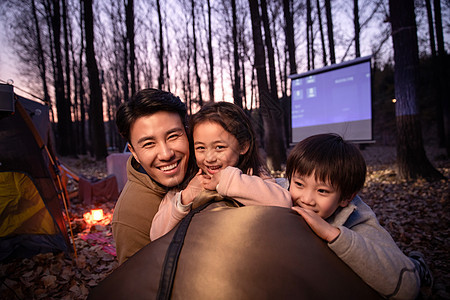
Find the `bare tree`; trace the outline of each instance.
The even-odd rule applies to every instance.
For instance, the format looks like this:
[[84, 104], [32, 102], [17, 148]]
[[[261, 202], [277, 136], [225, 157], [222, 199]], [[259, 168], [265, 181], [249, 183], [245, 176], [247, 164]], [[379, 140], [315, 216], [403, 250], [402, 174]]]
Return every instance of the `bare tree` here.
[[322, 57], [323, 65], [326, 66], [327, 64], [327, 58], [325, 44], [325, 39], [323, 30], [322, 17], [321, 9], [319, 0], [316, 1], [316, 2], [318, 18], [319, 28], [321, 41], [322, 49]]
[[126, 30], [126, 38], [129, 51], [129, 58], [125, 58], [129, 60], [130, 79], [131, 89], [131, 93], [133, 96], [136, 92], [136, 85], [135, 64], [136, 60], [135, 51], [135, 43], [134, 24], [135, 20], [134, 19], [134, 0], [127, 0], [125, 2]]
[[359, 11], [358, 0], [354, 0], [353, 3], [353, 11], [354, 23], [355, 43], [355, 57], [359, 57], [361, 56], [360, 49], [360, 30], [359, 15]]
[[278, 102], [270, 95], [267, 79], [267, 74], [265, 64], [265, 53], [261, 30], [261, 18], [259, 12], [259, 7], [257, 1], [249, 0], [250, 11], [252, 23], [253, 40], [255, 60], [254, 61], [257, 77], [260, 104], [260, 108], [264, 125], [264, 143], [267, 156], [267, 161], [268, 167], [274, 170], [281, 170], [281, 165], [286, 159], [286, 154], [281, 132], [277, 126], [277, 124], [282, 116], [282, 112]]
[[325, 0], [326, 16], [327, 20], [327, 24], [328, 40], [329, 44], [330, 58], [331, 64], [335, 64], [336, 63], [335, 50], [334, 37], [333, 28], [332, 11], [331, 4], [331, 0]]
[[158, 87], [159, 89], [163, 89], [165, 85], [164, 70], [165, 70], [164, 61], [164, 46], [163, 29], [163, 25], [161, 9], [160, 0], [156, 0], [157, 6], [158, 17], [159, 29], [159, 64], [160, 70], [158, 80]]
[[232, 32], [233, 46], [234, 68], [234, 80], [232, 84], [233, 92], [234, 103], [239, 106], [243, 108], [242, 101], [241, 92], [240, 69], [239, 48], [237, 28], [237, 21], [236, 4], [236, 0], [231, 0], [232, 12]]
[[420, 177], [431, 179], [440, 179], [444, 177], [432, 166], [425, 153], [423, 142], [417, 102], [417, 90], [418, 67], [419, 63], [418, 54], [417, 33], [414, 9], [414, 0], [407, 0], [403, 1], [389, 0], [390, 20], [392, 28], [392, 36], [394, 48], [395, 71], [394, 72], [396, 104], [397, 146], [397, 159], [398, 177], [406, 179], [414, 179]]
[[444, 78], [449, 78], [445, 75], [448, 71], [445, 67], [445, 62], [447, 55], [445, 50], [445, 46], [443, 33], [440, 0], [434, 0], [434, 9], [435, 25], [437, 45], [437, 58], [439, 70], [438, 70], [440, 81], [440, 90], [442, 93], [439, 97], [439, 106], [442, 107], [442, 115], [438, 117], [443, 125], [441, 129], [443, 133], [441, 137], [441, 144], [444, 144], [448, 156], [450, 156], [450, 103], [450, 93], [446, 87], [447, 83]]
[[32, 0], [32, 11], [33, 17], [36, 33], [37, 51], [38, 57], [37, 56], [38, 65], [40, 72], [42, 83], [44, 95], [44, 101], [48, 104], [50, 104], [50, 98], [48, 90], [47, 80], [46, 67], [44, 55], [44, 51], [42, 46], [40, 30], [39, 25], [39, 21], [37, 15], [37, 11], [35, 3], [35, 0]]
[[197, 38], [196, 27], [196, 18], [195, 9], [196, 5], [195, 4], [195, 0], [191, 0], [191, 8], [192, 26], [193, 42], [192, 40], [193, 46], [193, 51], [194, 49], [193, 57], [194, 69], [197, 86], [198, 92], [197, 97], [199, 106], [201, 107], [203, 106], [203, 102], [201, 85], [201, 81], [199, 71], [198, 60], [197, 62], [198, 52]]
[[210, 0], [207, 0], [208, 28], [208, 36], [207, 43], [208, 47], [209, 69], [209, 91], [210, 101], [214, 103], [214, 85], [215, 87], [214, 81], [215, 83], [214, 76], [214, 59], [212, 43], [212, 35], [211, 6]]
[[107, 154], [104, 123], [103, 118], [103, 102], [102, 91], [100, 83], [99, 74], [95, 54], [94, 41], [95, 39], [94, 32], [92, 0], [83, 0], [84, 8], [85, 35], [86, 47], [86, 61], [88, 72], [90, 91], [89, 120], [90, 121], [94, 154], [97, 160], [100, 160], [106, 158]]
[[262, 21], [264, 29], [264, 39], [267, 52], [269, 71], [270, 93], [273, 98], [278, 100], [278, 92], [276, 76], [275, 57], [274, 50], [272, 42], [272, 36], [270, 28], [270, 23], [268, 13], [266, 0], [261, 0], [261, 11]]

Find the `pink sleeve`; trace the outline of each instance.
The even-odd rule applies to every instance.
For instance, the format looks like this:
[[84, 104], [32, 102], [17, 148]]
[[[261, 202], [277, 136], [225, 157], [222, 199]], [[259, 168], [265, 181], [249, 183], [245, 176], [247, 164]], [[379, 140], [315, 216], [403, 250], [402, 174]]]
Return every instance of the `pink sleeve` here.
[[231, 197], [245, 205], [276, 206], [290, 208], [292, 207], [292, 203], [289, 191], [277, 184], [273, 178], [262, 179], [261, 177], [243, 174], [240, 169], [233, 167], [228, 167], [221, 171], [221, 175], [219, 183], [217, 186], [217, 191], [220, 195]]
[[162, 200], [159, 207], [158, 211], [155, 215], [152, 222], [150, 232], [150, 240], [152, 241], [157, 239], [166, 234], [176, 226], [180, 221], [183, 217], [187, 215], [189, 211], [181, 211], [176, 207], [176, 203], [177, 193], [174, 191], [169, 191]]

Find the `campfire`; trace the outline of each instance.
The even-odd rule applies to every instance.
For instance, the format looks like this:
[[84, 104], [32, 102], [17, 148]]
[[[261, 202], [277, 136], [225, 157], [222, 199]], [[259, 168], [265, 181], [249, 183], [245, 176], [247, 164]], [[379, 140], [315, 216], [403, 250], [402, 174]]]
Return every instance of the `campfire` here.
[[94, 225], [97, 230], [101, 230], [101, 228], [111, 223], [112, 218], [112, 214], [110, 213], [104, 213], [103, 209], [99, 208], [95, 209], [91, 209], [90, 211], [83, 214], [83, 219], [89, 229], [90, 228]]

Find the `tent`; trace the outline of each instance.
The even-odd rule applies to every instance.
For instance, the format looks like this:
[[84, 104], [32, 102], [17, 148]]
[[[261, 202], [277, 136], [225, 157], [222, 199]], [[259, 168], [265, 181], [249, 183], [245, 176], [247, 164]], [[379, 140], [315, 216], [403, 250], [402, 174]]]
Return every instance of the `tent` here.
[[[11, 86], [5, 85], [0, 85], [0, 247], [0, 261], [15, 258], [30, 257], [39, 253], [66, 251], [71, 252], [70, 242], [62, 210], [67, 192], [61, 181], [56, 158], [52, 150], [50, 141], [51, 133], [49, 117], [49, 107], [14, 94]], [[9, 101], [14, 111], [5, 111]]]

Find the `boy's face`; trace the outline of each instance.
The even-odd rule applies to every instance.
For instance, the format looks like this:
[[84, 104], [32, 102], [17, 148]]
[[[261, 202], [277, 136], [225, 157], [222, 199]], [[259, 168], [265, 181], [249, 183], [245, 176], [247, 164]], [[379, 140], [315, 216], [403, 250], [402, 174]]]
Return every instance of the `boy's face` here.
[[168, 187], [172, 187], [180, 184], [183, 180], [187, 171], [189, 156], [189, 144], [183, 124], [180, 117], [177, 113], [164, 111], [160, 111], [151, 115], [139, 117], [133, 124], [130, 129], [130, 134], [131, 146], [129, 148], [135, 158], [141, 165], [150, 177], [162, 185]]
[[294, 206], [299, 206], [305, 209], [311, 210], [315, 212], [324, 219], [332, 215], [339, 206], [343, 207], [347, 206], [351, 199], [340, 201], [340, 193], [328, 182], [317, 182], [314, 176], [314, 173], [309, 176], [301, 176], [294, 172], [290, 182], [290, 192]]

